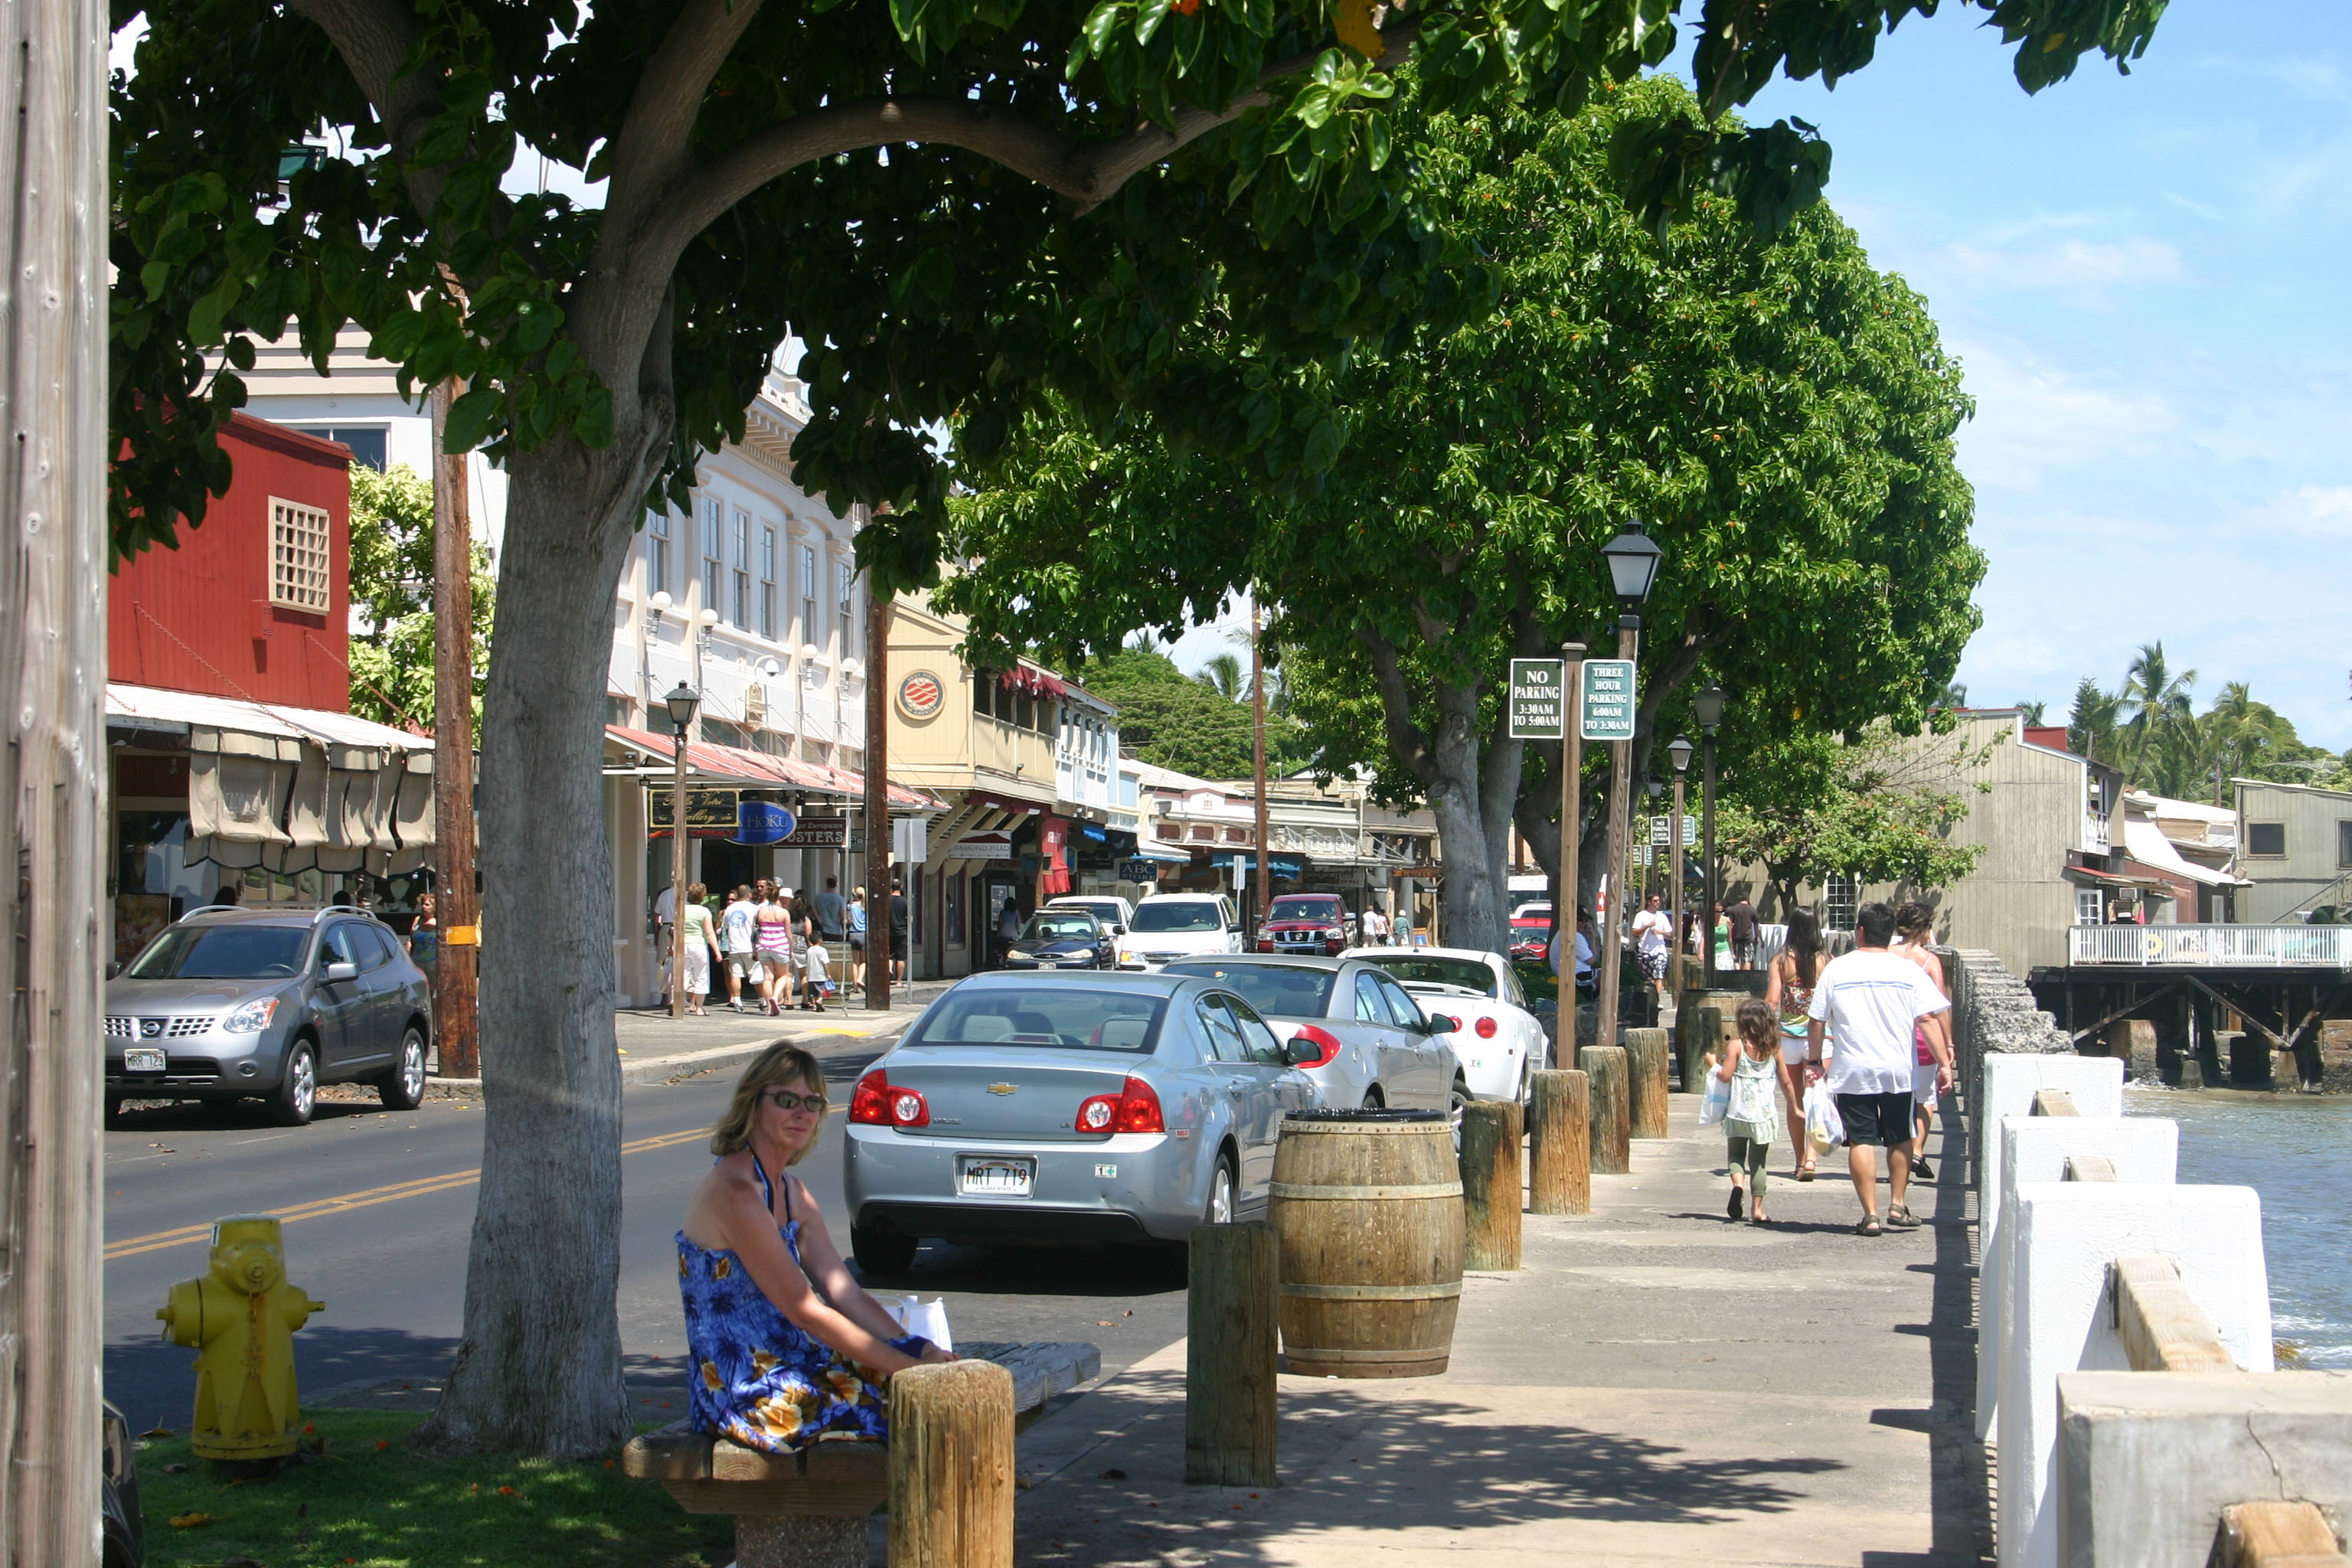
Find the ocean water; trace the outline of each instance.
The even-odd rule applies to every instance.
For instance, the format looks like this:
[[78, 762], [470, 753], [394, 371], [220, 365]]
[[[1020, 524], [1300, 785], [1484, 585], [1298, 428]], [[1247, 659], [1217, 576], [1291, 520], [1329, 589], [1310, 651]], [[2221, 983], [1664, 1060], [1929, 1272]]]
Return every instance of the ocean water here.
[[2131, 1086], [2124, 1095], [2124, 1114], [2170, 1118], [2180, 1123], [2178, 1180], [2183, 1184], [2251, 1185], [2260, 1194], [2275, 1340], [2294, 1345], [2312, 1368], [2352, 1369], [2352, 1097], [2282, 1095], [2229, 1090], [2175, 1090]]

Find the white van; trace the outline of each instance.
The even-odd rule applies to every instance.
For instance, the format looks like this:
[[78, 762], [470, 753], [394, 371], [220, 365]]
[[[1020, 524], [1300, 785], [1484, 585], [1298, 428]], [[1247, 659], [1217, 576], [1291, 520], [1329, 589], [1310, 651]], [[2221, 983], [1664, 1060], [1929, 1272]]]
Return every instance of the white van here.
[[1183, 957], [1243, 952], [1244, 937], [1238, 915], [1229, 897], [1220, 893], [1181, 893], [1148, 896], [1135, 906], [1127, 934], [1118, 941], [1118, 966], [1124, 971], [1155, 971], [1171, 960]]

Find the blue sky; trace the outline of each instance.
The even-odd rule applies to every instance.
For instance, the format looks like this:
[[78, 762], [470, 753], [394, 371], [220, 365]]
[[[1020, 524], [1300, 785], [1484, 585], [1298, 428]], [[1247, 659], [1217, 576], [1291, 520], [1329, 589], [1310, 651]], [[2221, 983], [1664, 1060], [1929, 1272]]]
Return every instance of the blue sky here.
[[2315, 745], [2352, 747], [2352, 308], [2346, 261], [2352, 249], [2352, 7], [2340, 1], [2173, 0], [2146, 58], [2125, 78], [2094, 57], [2071, 80], [2030, 98], [2016, 87], [2000, 42], [1958, 5], [1901, 26], [1869, 68], [1837, 87], [1778, 82], [1748, 111], [1759, 122], [1791, 113], [1817, 124], [1836, 150], [1829, 196], [1882, 268], [1901, 273], [1925, 295], [1979, 406], [1959, 437], [1960, 462], [1977, 492], [1976, 540], [1990, 562], [1977, 599], [1985, 617], [1959, 671], [1975, 704], [2043, 699], [2058, 717], [2084, 674], [2115, 686], [2138, 644], [2160, 638], [2175, 668], [2197, 669], [2200, 708], [2229, 679], [2244, 679]]

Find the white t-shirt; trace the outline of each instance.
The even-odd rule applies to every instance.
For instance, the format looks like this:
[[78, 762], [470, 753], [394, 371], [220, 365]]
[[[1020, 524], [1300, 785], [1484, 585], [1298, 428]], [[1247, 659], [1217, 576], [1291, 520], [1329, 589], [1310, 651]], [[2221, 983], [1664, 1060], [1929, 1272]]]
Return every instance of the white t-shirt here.
[[721, 950], [728, 952], [749, 952], [755, 947], [756, 905], [748, 900], [739, 900], [727, 906], [721, 916]]
[[1830, 962], [1820, 973], [1809, 1012], [1810, 1018], [1826, 1023], [1835, 1042], [1827, 1083], [1832, 1094], [1909, 1092], [1915, 1058], [1914, 1028], [1918, 1019], [1947, 1010], [1949, 1005], [1917, 964], [1885, 949], [1858, 948]]
[[1669, 942], [1673, 920], [1663, 910], [1644, 910], [1635, 915], [1632, 929], [1643, 952], [1647, 952], [1665, 950]]
[[676, 892], [674, 886], [664, 886], [654, 900], [653, 910], [656, 920], [664, 924], [669, 924], [674, 917]]
[[1385, 939], [1388, 934], [1388, 928], [1385, 917], [1376, 909], [1367, 909], [1360, 919], [1360, 930], [1367, 943], [1374, 943]]

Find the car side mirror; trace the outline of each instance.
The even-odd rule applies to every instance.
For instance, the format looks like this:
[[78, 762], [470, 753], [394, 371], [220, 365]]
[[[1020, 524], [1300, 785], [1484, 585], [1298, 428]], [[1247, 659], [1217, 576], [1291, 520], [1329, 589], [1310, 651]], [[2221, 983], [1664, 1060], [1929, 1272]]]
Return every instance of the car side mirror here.
[[331, 984], [355, 980], [358, 973], [357, 964], [351, 963], [330, 963], [324, 967], [323, 981]]
[[1433, 1014], [1427, 1016], [1427, 1032], [1433, 1034], [1450, 1034], [1457, 1031], [1461, 1026], [1457, 1018], [1442, 1014]]
[[1284, 1058], [1286, 1065], [1294, 1067], [1303, 1066], [1316, 1061], [1322, 1052], [1312, 1041], [1295, 1037], [1285, 1043]]
[[106, 971], [106, 978], [110, 979], [120, 976], [125, 966], [124, 961], [118, 959], [109, 963]]

